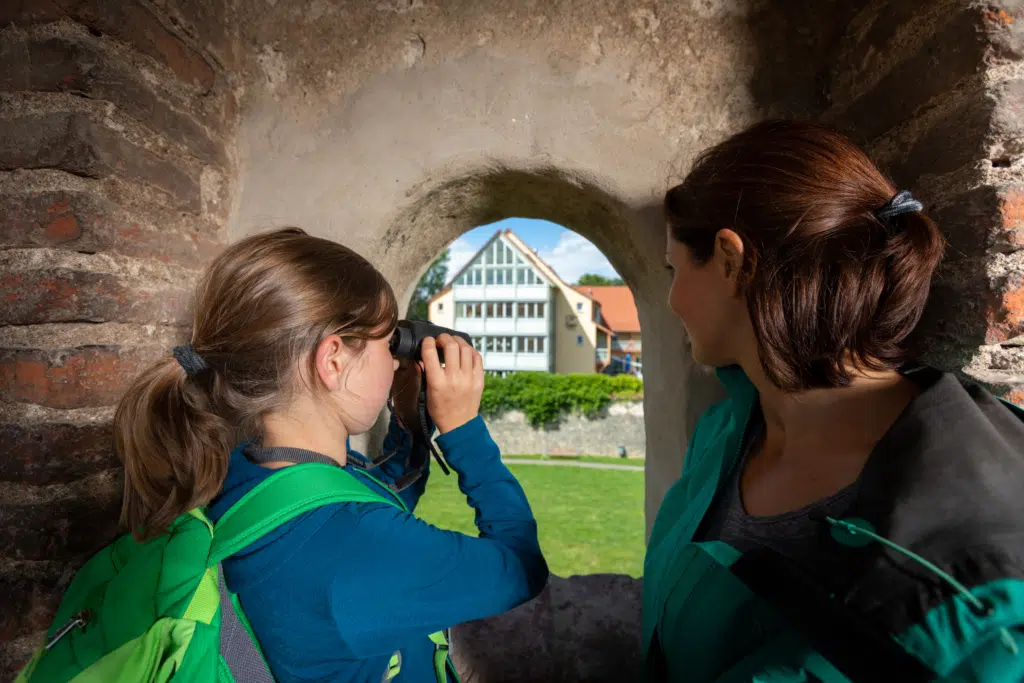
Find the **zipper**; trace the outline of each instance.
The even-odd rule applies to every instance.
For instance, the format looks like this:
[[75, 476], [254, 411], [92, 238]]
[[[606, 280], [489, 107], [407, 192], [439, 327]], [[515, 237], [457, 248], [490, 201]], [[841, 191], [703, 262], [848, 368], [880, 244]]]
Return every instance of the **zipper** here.
[[53, 637], [45, 644], [44, 649], [48, 651], [58, 643], [63, 638], [75, 628], [84, 628], [89, 622], [91, 615], [88, 610], [83, 610], [75, 615], [57, 630]]

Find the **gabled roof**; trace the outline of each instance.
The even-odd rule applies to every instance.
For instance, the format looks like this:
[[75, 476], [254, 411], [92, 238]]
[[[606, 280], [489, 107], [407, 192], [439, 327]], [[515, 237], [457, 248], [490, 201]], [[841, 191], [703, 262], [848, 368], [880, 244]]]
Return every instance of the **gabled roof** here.
[[451, 277], [445, 286], [428, 300], [428, 304], [432, 303], [446, 294], [450, 291], [455, 281], [473, 264], [484, 250], [496, 239], [502, 235], [517, 249], [527, 261], [555, 284], [559, 284], [564, 287], [569, 287], [552, 269], [537, 256], [531, 248], [509, 229], [499, 230], [490, 237], [466, 263], [462, 268]]
[[595, 300], [600, 304], [602, 317], [607, 326], [617, 333], [640, 333], [640, 325], [638, 315], [633, 296], [628, 286], [574, 286], [575, 290]]

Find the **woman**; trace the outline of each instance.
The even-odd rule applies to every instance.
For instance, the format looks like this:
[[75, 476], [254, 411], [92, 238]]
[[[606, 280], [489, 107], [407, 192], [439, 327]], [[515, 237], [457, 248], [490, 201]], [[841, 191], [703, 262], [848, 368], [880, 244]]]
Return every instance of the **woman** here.
[[716, 367], [729, 397], [706, 412], [691, 436], [681, 479], [668, 492], [654, 525], [645, 562], [643, 622], [646, 674], [649, 680], [693, 681], [1024, 680], [1024, 427], [1019, 410], [951, 374], [912, 364], [908, 340], [921, 315], [944, 243], [939, 230], [907, 192], [899, 192], [850, 140], [822, 126], [766, 121], [702, 153], [685, 181], [666, 193], [668, 265], [674, 274], [669, 303], [686, 327], [696, 361]]

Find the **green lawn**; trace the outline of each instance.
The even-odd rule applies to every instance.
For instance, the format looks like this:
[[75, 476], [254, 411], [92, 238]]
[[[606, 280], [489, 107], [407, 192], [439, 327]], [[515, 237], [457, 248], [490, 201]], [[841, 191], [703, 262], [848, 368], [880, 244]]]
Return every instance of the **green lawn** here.
[[[606, 470], [568, 467], [546, 467], [513, 464], [508, 467], [523, 486], [538, 522], [541, 546], [552, 572], [561, 576], [609, 572], [641, 576], [644, 550], [643, 473], [639, 471]], [[426, 493], [416, 510], [417, 515], [440, 527], [476, 535], [473, 512], [458, 489], [455, 475], [446, 478], [436, 467], [431, 473]]]
[[596, 456], [584, 455], [576, 457], [560, 456], [553, 457], [540, 454], [526, 454], [522, 455], [510, 454], [503, 454], [502, 458], [509, 459], [548, 460], [554, 461], [579, 462], [624, 465], [643, 467], [645, 463], [645, 459], [641, 458], [623, 458], [611, 456]]

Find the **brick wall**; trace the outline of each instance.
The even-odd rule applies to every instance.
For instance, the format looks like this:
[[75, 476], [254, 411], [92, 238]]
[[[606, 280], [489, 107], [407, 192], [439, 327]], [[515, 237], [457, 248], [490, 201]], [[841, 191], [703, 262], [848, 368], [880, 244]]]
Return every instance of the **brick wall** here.
[[233, 163], [229, 147], [237, 111], [229, 73], [236, 61], [227, 0], [10, 0], [0, 4], [0, 284], [5, 303], [0, 312], [0, 600], [0, 678], [5, 680], [38, 642], [63, 591], [82, 561], [116, 534], [122, 483], [109, 432], [113, 408], [122, 391], [140, 369], [188, 336], [190, 291], [200, 266], [218, 250], [229, 205]]
[[1024, 91], [1020, 62], [1024, 49], [1024, 10], [1013, 0], [983, 4], [949, 0], [878, 0], [868, 3], [854, 19], [840, 45], [829, 81], [830, 110], [824, 118], [852, 133], [893, 176], [899, 185], [913, 189], [948, 238], [947, 250], [921, 330], [930, 343], [929, 359], [945, 368], [961, 368], [996, 391], [1024, 400], [1024, 262], [1024, 171], [1021, 96]]

